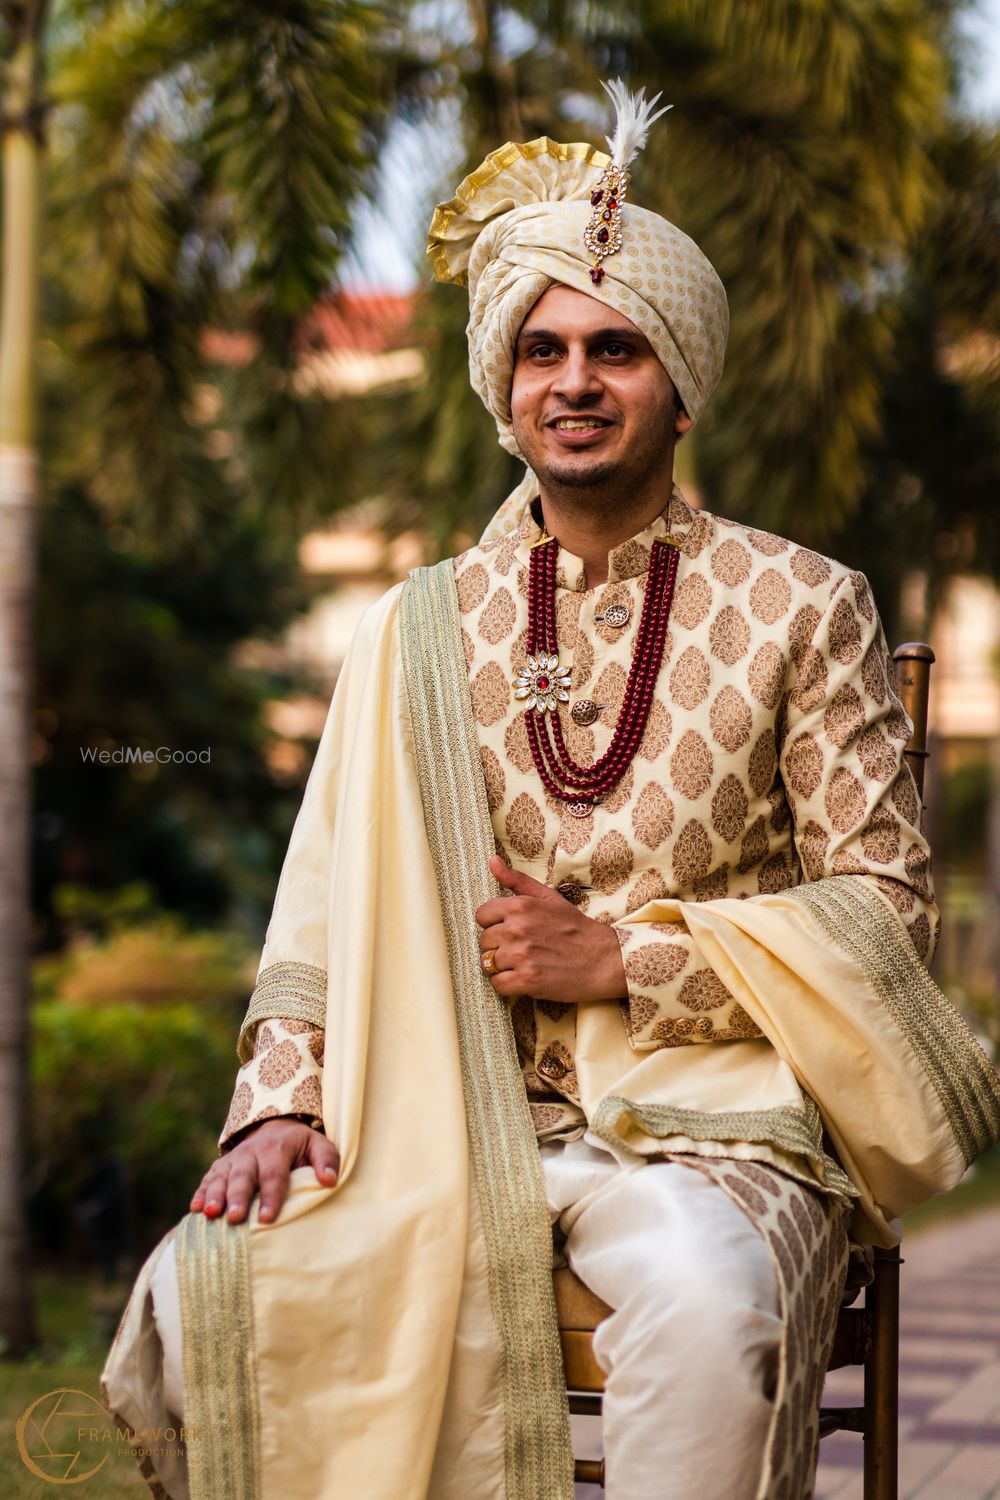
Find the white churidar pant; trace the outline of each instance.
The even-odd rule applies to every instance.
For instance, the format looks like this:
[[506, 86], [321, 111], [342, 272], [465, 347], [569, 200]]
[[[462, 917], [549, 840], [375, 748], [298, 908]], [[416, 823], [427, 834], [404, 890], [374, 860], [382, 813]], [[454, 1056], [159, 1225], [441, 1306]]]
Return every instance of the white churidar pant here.
[[761, 1471], [782, 1334], [777, 1282], [770, 1253], [751, 1221], [708, 1176], [680, 1162], [648, 1162], [611, 1152], [598, 1141], [543, 1144], [541, 1151], [549, 1211], [566, 1236], [564, 1254], [578, 1277], [614, 1310], [595, 1333], [594, 1352], [606, 1376], [602, 1424], [608, 1500], [753, 1500]]
[[[608, 1500], [754, 1500], [772, 1409], [771, 1400], [782, 1333], [776, 1280], [769, 1251], [746, 1215], [706, 1175], [679, 1162], [645, 1162], [583, 1140], [544, 1144], [541, 1153], [549, 1212], [566, 1237], [564, 1252], [575, 1273], [614, 1310], [595, 1334], [594, 1352], [607, 1377], [602, 1426]], [[180, 1313], [173, 1244], [161, 1258], [152, 1279], [154, 1313], [164, 1350], [164, 1393], [168, 1410], [183, 1418]]]

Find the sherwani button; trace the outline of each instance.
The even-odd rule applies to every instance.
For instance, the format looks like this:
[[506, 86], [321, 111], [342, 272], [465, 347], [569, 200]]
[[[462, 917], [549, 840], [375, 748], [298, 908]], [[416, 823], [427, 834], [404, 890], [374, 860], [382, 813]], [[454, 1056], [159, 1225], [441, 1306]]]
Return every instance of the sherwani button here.
[[565, 898], [570, 904], [577, 906], [581, 904], [584, 898], [584, 889], [580, 882], [572, 879], [567, 879], [559, 884], [556, 888], [557, 892]]
[[596, 617], [607, 625], [616, 628], [622, 628], [629, 622], [631, 611], [625, 603], [616, 603], [607, 608], [603, 615]]
[[583, 698], [576, 701], [571, 709], [571, 717], [578, 726], [589, 726], [597, 720], [600, 710], [597, 704], [589, 698]]

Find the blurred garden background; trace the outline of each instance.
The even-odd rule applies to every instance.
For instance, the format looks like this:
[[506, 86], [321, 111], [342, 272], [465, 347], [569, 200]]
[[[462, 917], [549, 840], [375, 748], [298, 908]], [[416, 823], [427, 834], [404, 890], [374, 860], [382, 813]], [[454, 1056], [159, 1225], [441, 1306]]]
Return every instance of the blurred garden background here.
[[[599, 79], [620, 74], [674, 105], [637, 167], [634, 199], [666, 214], [702, 244], [728, 286], [733, 326], [725, 379], [704, 420], [678, 453], [684, 493], [706, 508], [783, 533], [866, 571], [892, 642], [928, 638], [936, 648], [928, 806], [945, 930], [935, 972], [996, 1056], [1000, 1035], [1000, 2], [991, 0], [294, 0], [6, 0], [0, 6], [3, 253], [0, 311], [0, 823], [0, 1349], [27, 1362], [0, 1367], [0, 1409], [13, 1411], [71, 1367], [89, 1390], [137, 1263], [180, 1214], [215, 1150], [236, 1070], [235, 1037], [251, 989], [278, 870], [343, 653], [362, 608], [411, 567], [468, 545], [519, 476], [467, 382], [464, 293], [430, 284], [422, 249], [431, 210], [488, 151], [508, 139], [602, 140], [609, 118]], [[991, 1159], [952, 1201], [1000, 1197], [1000, 1165]], [[128, 747], [169, 753], [159, 762], [114, 763]]]

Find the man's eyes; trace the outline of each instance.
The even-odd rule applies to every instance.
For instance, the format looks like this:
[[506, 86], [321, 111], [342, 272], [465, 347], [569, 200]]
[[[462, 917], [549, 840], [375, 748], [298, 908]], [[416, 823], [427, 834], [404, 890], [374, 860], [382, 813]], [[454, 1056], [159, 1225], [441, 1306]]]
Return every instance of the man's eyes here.
[[[596, 356], [601, 357], [605, 356], [615, 359], [632, 356], [633, 351], [630, 345], [614, 342], [609, 342], [592, 351]], [[553, 346], [545, 344], [535, 344], [528, 349], [527, 357], [533, 360], [545, 360], [558, 356], [560, 351]]]

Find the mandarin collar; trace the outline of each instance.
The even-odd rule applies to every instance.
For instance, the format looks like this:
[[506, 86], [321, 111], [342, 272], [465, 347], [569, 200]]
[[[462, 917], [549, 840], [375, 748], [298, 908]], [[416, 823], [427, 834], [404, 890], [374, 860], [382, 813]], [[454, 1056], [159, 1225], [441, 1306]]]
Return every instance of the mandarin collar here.
[[[644, 575], [649, 569], [652, 544], [655, 538], [668, 536], [686, 550], [684, 544], [700, 518], [698, 513], [685, 499], [679, 487], [675, 484], [668, 502], [663, 511], [636, 535], [620, 544], [609, 553], [607, 583], [611, 584]], [[582, 559], [560, 546], [555, 586], [575, 592], [586, 591], [585, 567]], [[518, 534], [517, 557], [525, 566], [529, 566], [531, 549], [545, 534], [533, 515], [534, 500], [526, 506]]]

